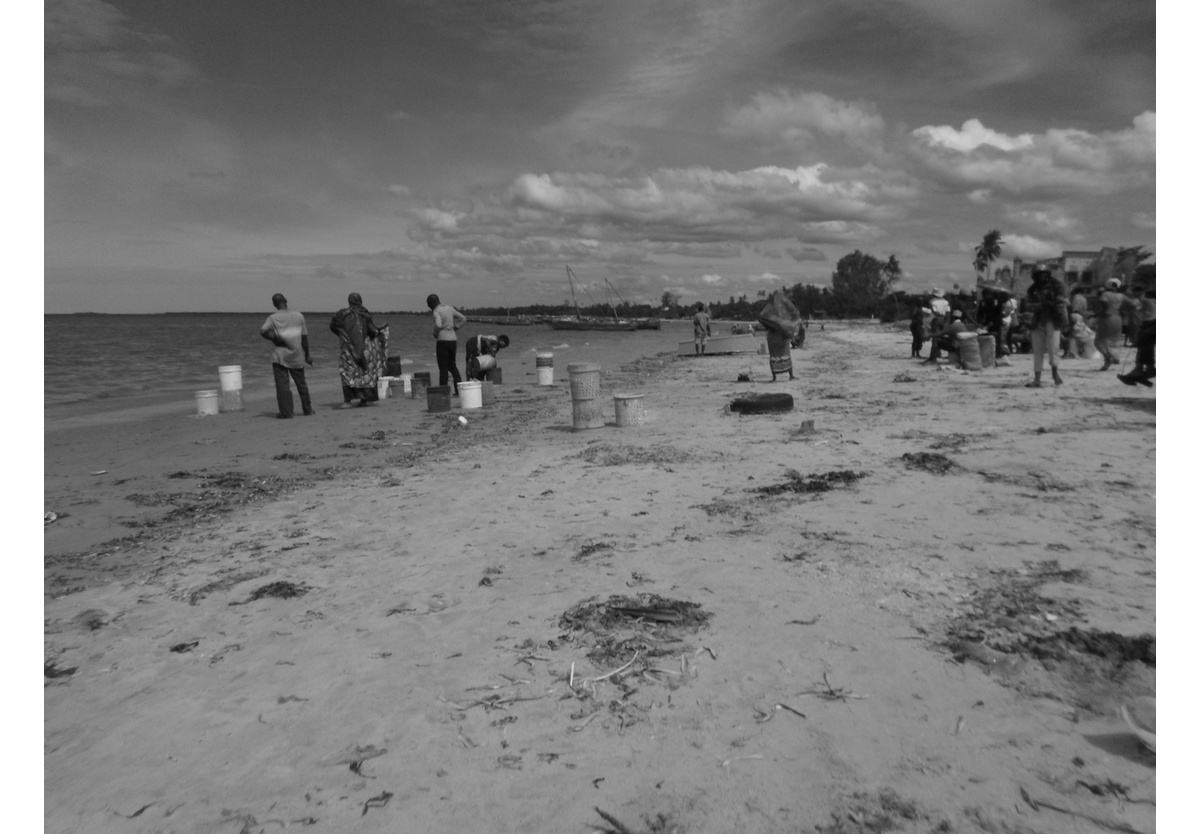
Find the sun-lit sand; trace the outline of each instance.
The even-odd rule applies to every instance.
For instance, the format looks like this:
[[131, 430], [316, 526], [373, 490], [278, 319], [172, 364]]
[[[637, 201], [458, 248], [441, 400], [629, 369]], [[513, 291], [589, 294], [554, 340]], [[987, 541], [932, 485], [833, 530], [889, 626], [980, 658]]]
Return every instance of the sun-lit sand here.
[[[64, 515], [45, 530], [45, 826], [52, 832], [271, 832], [276, 830], [470, 832], [993, 831], [1154, 830], [1155, 759], [1121, 718], [1121, 704], [1155, 693], [1155, 390], [1125, 387], [1091, 361], [1063, 361], [1064, 387], [1026, 390], [1032, 358], [975, 374], [910, 361], [906, 330], [829, 324], [794, 354], [798, 380], [771, 385], [765, 355], [651, 359], [601, 372], [609, 425], [575, 432], [564, 368], [551, 389], [515, 380], [463, 425], [408, 398], [286, 422], [271, 419], [272, 402], [248, 402], [247, 412], [195, 419], [186, 405], [126, 421], [73, 420], [45, 432], [45, 508]], [[795, 410], [773, 415], [730, 415], [724, 406], [749, 391], [793, 393]], [[644, 393], [646, 425], [618, 428], [611, 417], [613, 392]]]

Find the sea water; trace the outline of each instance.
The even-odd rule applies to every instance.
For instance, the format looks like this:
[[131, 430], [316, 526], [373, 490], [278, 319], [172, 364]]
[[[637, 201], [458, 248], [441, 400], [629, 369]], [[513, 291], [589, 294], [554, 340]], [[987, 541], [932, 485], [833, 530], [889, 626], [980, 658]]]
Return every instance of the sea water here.
[[[271, 345], [258, 334], [269, 313], [256, 314], [218, 313], [131, 315], [74, 314], [44, 316], [44, 405], [47, 418], [77, 410], [81, 404], [105, 411], [178, 401], [184, 411], [194, 410], [195, 391], [219, 388], [219, 367], [240, 364], [244, 392], [272, 393]], [[473, 335], [506, 333], [512, 343], [498, 355], [506, 387], [536, 383], [535, 353], [553, 352], [564, 368], [568, 362], [594, 362], [611, 370], [641, 357], [675, 351], [678, 343], [691, 337], [691, 321], [664, 321], [662, 329], [625, 332], [583, 331], [552, 331], [545, 325], [505, 325], [468, 322], [459, 332], [458, 371], [465, 373], [464, 343]], [[389, 324], [389, 355], [401, 356], [404, 373], [429, 372], [438, 380], [430, 315], [374, 313], [376, 324]], [[338, 386], [338, 339], [329, 329], [331, 313], [304, 313], [314, 366], [305, 368], [311, 385]]]

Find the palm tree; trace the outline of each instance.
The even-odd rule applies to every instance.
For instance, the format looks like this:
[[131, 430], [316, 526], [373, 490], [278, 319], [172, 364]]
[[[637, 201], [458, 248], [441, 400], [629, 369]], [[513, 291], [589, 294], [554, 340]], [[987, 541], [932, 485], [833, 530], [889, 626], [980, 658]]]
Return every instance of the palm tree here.
[[984, 235], [982, 243], [975, 248], [975, 255], [974, 266], [977, 273], [985, 273], [989, 283], [991, 275], [991, 264], [1000, 257], [1003, 241], [1000, 230], [993, 229]]

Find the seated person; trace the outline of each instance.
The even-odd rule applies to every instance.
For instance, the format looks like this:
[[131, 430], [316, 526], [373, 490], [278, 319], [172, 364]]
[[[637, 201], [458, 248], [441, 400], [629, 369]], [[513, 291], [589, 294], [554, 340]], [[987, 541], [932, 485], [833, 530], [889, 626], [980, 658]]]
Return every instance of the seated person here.
[[1084, 316], [1079, 313], [1071, 313], [1069, 318], [1070, 322], [1069, 326], [1064, 333], [1067, 349], [1065, 356], [1089, 359], [1095, 356], [1097, 351], [1094, 343], [1095, 332], [1088, 327], [1084, 320]]
[[921, 364], [932, 364], [936, 365], [941, 351], [957, 352], [957, 334], [964, 332], [968, 329], [963, 321], [963, 313], [956, 309], [950, 313], [949, 323], [938, 333], [934, 335], [931, 345], [930, 356]]
[[496, 357], [500, 349], [507, 347], [510, 343], [509, 338], [503, 334], [499, 336], [485, 335], [478, 335], [468, 340], [465, 349], [465, 357], [468, 380], [483, 380], [488, 378], [489, 370], [481, 370], [479, 357], [484, 356]]

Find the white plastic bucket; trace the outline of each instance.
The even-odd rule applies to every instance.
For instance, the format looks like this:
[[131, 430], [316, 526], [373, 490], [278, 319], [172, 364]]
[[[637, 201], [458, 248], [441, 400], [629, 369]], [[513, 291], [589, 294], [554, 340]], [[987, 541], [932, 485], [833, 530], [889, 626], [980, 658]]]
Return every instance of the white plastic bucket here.
[[403, 393], [411, 396], [412, 388], [412, 374], [401, 374], [400, 379], [401, 380]]
[[242, 369], [240, 365], [219, 366], [220, 384], [220, 390], [225, 392], [242, 390]]
[[464, 381], [459, 383], [458, 388], [460, 399], [460, 404], [462, 409], [477, 409], [482, 407], [482, 384], [478, 381]]
[[539, 386], [552, 386], [554, 381], [553, 353], [536, 353], [536, 360], [537, 380]]
[[201, 391], [197, 391], [195, 395], [197, 408], [197, 416], [217, 415], [219, 412], [219, 391], [215, 390], [205, 390]]
[[388, 398], [390, 385], [389, 378], [385, 377], [379, 377], [377, 380], [377, 395], [379, 400], [384, 400]]
[[483, 372], [490, 370], [496, 366], [496, 358], [491, 355], [479, 355], [477, 359], [479, 370]]

